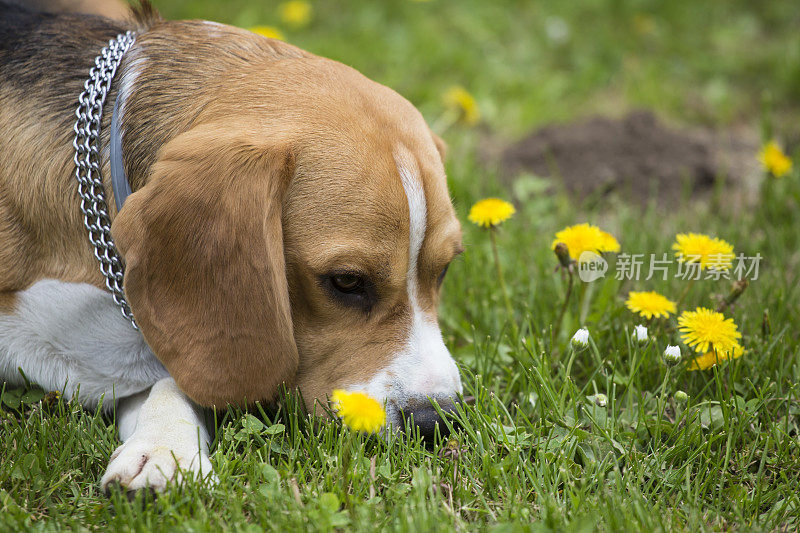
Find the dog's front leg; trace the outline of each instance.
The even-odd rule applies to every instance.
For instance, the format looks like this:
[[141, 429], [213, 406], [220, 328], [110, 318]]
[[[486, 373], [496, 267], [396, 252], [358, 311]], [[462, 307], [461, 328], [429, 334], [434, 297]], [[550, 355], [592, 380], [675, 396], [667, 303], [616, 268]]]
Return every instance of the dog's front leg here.
[[180, 481], [186, 475], [195, 476], [210, 482], [215, 481], [208, 453], [209, 437], [200, 409], [181, 392], [172, 378], [166, 378], [159, 381], [149, 390], [120, 400], [117, 406], [117, 415], [120, 437], [123, 442], [112, 455], [107, 469], [101, 481], [101, 487], [106, 490], [115, 483], [129, 491], [147, 488], [162, 492], [170, 480]]

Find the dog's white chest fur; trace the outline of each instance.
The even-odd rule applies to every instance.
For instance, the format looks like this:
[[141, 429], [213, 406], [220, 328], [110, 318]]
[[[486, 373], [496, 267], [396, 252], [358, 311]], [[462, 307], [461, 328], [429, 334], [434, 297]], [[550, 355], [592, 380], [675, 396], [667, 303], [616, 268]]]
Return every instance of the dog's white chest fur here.
[[104, 394], [108, 405], [115, 398], [122, 398], [144, 390], [160, 379], [168, 377], [167, 372], [148, 347], [143, 338], [120, 313], [109, 293], [87, 284], [67, 283], [54, 280], [41, 280], [24, 291], [18, 292], [14, 311], [10, 314], [0, 313], [0, 376], [14, 385], [24, 381], [18, 369], [22, 370], [29, 380], [48, 390], [61, 390], [67, 399], [78, 393], [80, 401], [86, 406], [94, 406]]

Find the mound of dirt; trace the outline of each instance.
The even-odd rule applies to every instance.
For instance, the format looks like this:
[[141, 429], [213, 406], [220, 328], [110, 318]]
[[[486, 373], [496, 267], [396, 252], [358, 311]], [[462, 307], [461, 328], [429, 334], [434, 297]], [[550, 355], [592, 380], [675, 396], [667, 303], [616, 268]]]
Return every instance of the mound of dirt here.
[[529, 172], [540, 176], [561, 179], [568, 190], [581, 198], [594, 193], [605, 194], [614, 191], [643, 201], [655, 194], [660, 201], [675, 202], [687, 188], [694, 195], [711, 189], [718, 177], [742, 192], [757, 186], [758, 170], [755, 155], [759, 147], [755, 136], [729, 132], [722, 134], [708, 130], [692, 129], [671, 129], [660, 122], [650, 111], [637, 111], [619, 119], [596, 117], [579, 123], [549, 126], [536, 131], [504, 150], [501, 156], [501, 166], [506, 177], [511, 180], [522, 172]]

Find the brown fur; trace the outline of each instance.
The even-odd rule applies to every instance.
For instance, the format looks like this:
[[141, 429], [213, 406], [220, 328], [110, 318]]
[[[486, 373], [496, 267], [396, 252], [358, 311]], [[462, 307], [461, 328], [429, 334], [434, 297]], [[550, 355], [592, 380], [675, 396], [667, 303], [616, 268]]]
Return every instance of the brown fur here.
[[[298, 384], [309, 404], [338, 387], [368, 379], [400, 350], [411, 323], [405, 276], [409, 257], [409, 212], [395, 158], [400, 149], [420, 172], [428, 207], [427, 231], [419, 259], [420, 306], [434, 318], [439, 298], [438, 275], [460, 249], [460, 229], [448, 196], [441, 157], [445, 146], [433, 136], [419, 113], [402, 97], [341, 64], [236, 28], [199, 22], [152, 22], [123, 61], [122, 71], [139, 71], [130, 94], [125, 99], [123, 120], [125, 165], [134, 193], [114, 220], [113, 234], [127, 264], [126, 292], [145, 338], [184, 391], [203, 405], [272, 398], [279, 383]], [[26, 120], [12, 134], [30, 144], [30, 151], [0, 151], [0, 235], [11, 244], [0, 253], [0, 290], [18, 290], [43, 277], [100, 284], [101, 280], [77, 211], [69, 142], [51, 133], [53, 119]], [[378, 298], [367, 311], [340, 305], [323, 284], [329, 272], [344, 267], [359, 271], [373, 280]], [[0, 129], [36, 112], [36, 99], [16, 98], [17, 112], [0, 111]], [[3, 205], [3, 191], [15, 200]], [[36, 215], [22, 219], [20, 213], [32, 210]], [[6, 86], [0, 82], [0, 103]], [[72, 108], [59, 111], [71, 117]]]
[[149, 0], [138, 0], [139, 3], [129, 6], [129, 8], [138, 31], [145, 31], [151, 28], [156, 23], [162, 20], [159, 13]]
[[12, 313], [16, 306], [17, 296], [15, 292], [0, 292], [0, 313]]
[[130, 8], [126, 3], [120, 0], [11, 0], [11, 1], [29, 8], [54, 13], [78, 13], [99, 15], [113, 19], [122, 20], [130, 16]]

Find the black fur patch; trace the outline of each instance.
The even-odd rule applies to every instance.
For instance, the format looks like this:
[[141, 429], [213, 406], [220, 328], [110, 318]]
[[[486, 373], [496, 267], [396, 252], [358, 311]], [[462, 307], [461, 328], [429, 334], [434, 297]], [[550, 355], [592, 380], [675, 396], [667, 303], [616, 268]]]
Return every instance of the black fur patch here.
[[50, 12], [54, 13], [59, 12], [74, 12], [74, 9], [69, 9], [69, 0], [6, 0], [7, 3], [16, 4], [31, 10]]
[[[52, 14], [32, 11], [10, 3], [0, 0], [0, 83], [3, 94], [12, 95], [12, 100], [34, 99], [45, 117], [64, 122], [74, 121], [74, 110], [77, 104], [77, 100], [95, 58], [106, 44], [119, 33], [128, 29], [121, 23], [97, 16], [87, 15]], [[0, 98], [0, 105], [13, 105], [14, 102], [5, 102]]]

